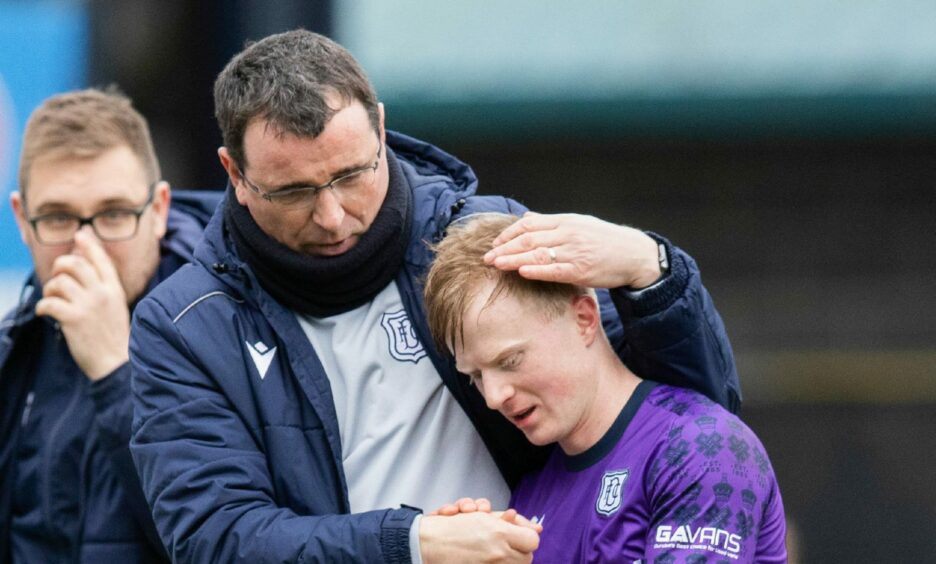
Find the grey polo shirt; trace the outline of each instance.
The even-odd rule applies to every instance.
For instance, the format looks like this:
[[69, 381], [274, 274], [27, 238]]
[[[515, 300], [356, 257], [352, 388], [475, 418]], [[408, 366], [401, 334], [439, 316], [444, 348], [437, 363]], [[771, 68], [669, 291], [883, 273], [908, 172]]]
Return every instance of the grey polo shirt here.
[[491, 456], [466, 415], [444, 384], [418, 339], [404, 309], [396, 282], [389, 285], [370, 302], [352, 311], [326, 318], [298, 315], [299, 322], [316, 351], [327, 373], [334, 398], [342, 447], [342, 458], [349, 489], [351, 512], [360, 512], [405, 504], [431, 511], [460, 497], [487, 497], [495, 509], [505, 509], [511, 493]]

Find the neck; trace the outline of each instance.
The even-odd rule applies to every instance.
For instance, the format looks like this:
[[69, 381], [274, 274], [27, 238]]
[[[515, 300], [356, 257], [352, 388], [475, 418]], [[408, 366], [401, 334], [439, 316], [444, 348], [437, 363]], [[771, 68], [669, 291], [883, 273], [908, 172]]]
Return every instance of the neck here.
[[559, 445], [567, 455], [580, 454], [595, 445], [609, 430], [634, 392], [641, 379], [626, 367], [608, 346], [595, 366], [588, 368], [597, 376], [590, 402], [583, 411], [583, 418], [572, 432], [566, 438], [559, 440]]

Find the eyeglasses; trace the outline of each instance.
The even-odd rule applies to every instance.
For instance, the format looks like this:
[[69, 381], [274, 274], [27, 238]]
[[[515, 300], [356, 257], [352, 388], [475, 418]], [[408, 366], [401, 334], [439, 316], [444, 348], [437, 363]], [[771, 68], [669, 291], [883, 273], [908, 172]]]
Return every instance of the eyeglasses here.
[[61, 245], [71, 243], [76, 233], [85, 225], [90, 225], [98, 238], [102, 241], [113, 242], [131, 239], [136, 235], [139, 225], [139, 219], [153, 200], [155, 187], [159, 182], [155, 182], [149, 186], [148, 198], [139, 208], [118, 208], [106, 209], [87, 217], [83, 217], [68, 213], [54, 212], [31, 218], [27, 217], [39, 243], [45, 245]]
[[378, 137], [378, 145], [376, 157], [373, 164], [350, 171], [333, 179], [326, 184], [318, 186], [303, 186], [283, 189], [271, 192], [266, 192], [249, 180], [240, 168], [241, 177], [248, 188], [262, 198], [274, 204], [291, 208], [310, 207], [314, 206], [317, 194], [324, 190], [329, 189], [340, 195], [350, 193], [369, 185], [374, 181], [376, 171], [379, 166], [382, 149], [382, 143]]

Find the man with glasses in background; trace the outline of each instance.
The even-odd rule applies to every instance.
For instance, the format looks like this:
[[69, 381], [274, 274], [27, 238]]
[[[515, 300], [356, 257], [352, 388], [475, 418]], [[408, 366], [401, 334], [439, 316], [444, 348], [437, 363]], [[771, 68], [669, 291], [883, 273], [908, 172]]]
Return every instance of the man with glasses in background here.
[[[530, 445], [508, 419], [486, 408], [484, 399], [432, 344], [422, 303], [421, 280], [433, 256], [426, 244], [440, 240], [453, 219], [483, 210], [523, 214], [523, 206], [503, 197], [476, 196], [477, 180], [470, 167], [432, 145], [385, 129], [385, 112], [363, 70], [345, 49], [325, 37], [300, 30], [267, 37], [236, 55], [215, 81], [215, 111], [225, 143], [218, 154], [230, 180], [226, 198], [207, 228], [193, 265], [183, 268], [142, 301], [135, 311], [130, 344], [134, 399], [134, 431], [130, 447], [159, 531], [172, 557], [179, 562], [529, 562], [538, 543], [538, 529], [512, 514], [467, 513], [451, 517], [421, 516], [415, 507], [438, 507], [456, 497], [486, 498], [503, 508], [518, 477], [544, 463], [546, 451]], [[606, 329], [617, 352], [634, 367], [671, 383], [693, 386], [733, 410], [738, 407], [738, 383], [728, 338], [690, 257], [661, 238], [585, 216], [531, 214], [523, 219], [518, 237], [502, 237], [487, 258], [493, 265], [528, 276], [614, 289], [600, 293]]]
[[170, 207], [170, 188], [162, 179], [146, 122], [126, 97], [114, 91], [90, 89], [52, 96], [36, 109], [27, 122], [19, 168], [19, 192], [12, 193], [11, 204], [23, 240], [31, 252], [34, 269], [17, 305], [0, 324], [0, 475], [4, 484], [0, 496], [0, 563], [67, 562], [162, 562], [167, 559], [155, 531], [128, 449], [132, 413], [128, 356], [130, 313], [139, 298], [188, 260], [210, 208], [211, 196], [188, 195], [182, 203], [189, 213]]

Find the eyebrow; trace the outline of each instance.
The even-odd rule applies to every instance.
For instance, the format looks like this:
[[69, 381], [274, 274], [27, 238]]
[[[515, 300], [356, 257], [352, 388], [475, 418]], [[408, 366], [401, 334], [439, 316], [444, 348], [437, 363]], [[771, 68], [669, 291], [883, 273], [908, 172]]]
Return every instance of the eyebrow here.
[[[362, 171], [372, 166], [371, 161], [367, 161], [363, 164], [349, 165], [338, 170], [332, 173], [328, 180], [324, 183], [318, 184], [306, 181], [296, 181], [278, 185], [269, 185], [264, 183], [256, 184], [259, 188], [266, 188], [266, 192], [270, 194], [281, 191], [299, 188], [317, 187], [325, 185], [340, 177], [353, 172]], [[378, 138], [378, 156], [383, 146], [382, 141]], [[246, 173], [242, 170], [241, 175]]]
[[508, 357], [518, 352], [526, 346], [526, 342], [520, 342], [509, 346], [503, 350], [489, 361], [487, 365], [496, 365], [498, 364]]
[[[34, 215], [43, 215], [51, 213], [76, 213], [74, 209], [69, 204], [58, 202], [47, 202], [38, 206]], [[97, 210], [103, 210], [109, 208], [133, 208], [138, 207], [136, 203], [127, 198], [119, 197], [121, 198], [111, 198], [99, 203]]]
[[[480, 366], [495, 366], [506, 358], [518, 352], [526, 346], [526, 341], [515, 343], [502, 350], [491, 359], [487, 361], [482, 361]], [[467, 372], [458, 367], [458, 363], [456, 358], [456, 368], [460, 373], [471, 375], [470, 371]], [[479, 370], [475, 370], [476, 373]]]
[[372, 165], [364, 164], [344, 167], [333, 173], [325, 183], [319, 184], [315, 184], [311, 182], [301, 181], [292, 182], [275, 186], [266, 186], [267, 191], [271, 194], [280, 191], [298, 188], [318, 187], [327, 184], [340, 177], [350, 173], [364, 170]]

